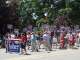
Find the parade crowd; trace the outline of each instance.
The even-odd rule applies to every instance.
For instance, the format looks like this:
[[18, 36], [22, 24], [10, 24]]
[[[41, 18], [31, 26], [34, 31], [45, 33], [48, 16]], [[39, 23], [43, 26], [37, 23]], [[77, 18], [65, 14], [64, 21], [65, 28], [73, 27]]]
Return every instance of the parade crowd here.
[[11, 38], [15, 39], [13, 38], [20, 39], [21, 50], [21, 54], [27, 54], [27, 50], [31, 50], [33, 52], [40, 52], [38, 51], [42, 48], [40, 46], [43, 44], [45, 51], [52, 51], [52, 48], [53, 50], [55, 45], [56, 47], [56, 49], [65, 49], [77, 47], [77, 49], [80, 45], [80, 29], [76, 27], [72, 27], [66, 26], [68, 27], [63, 26], [57, 27], [55, 25], [52, 31], [48, 30], [47, 29], [42, 32], [32, 32], [28, 31], [26, 32], [22, 32], [18, 34], [12, 33], [6, 33], [4, 37], [5, 41], [10, 39]]

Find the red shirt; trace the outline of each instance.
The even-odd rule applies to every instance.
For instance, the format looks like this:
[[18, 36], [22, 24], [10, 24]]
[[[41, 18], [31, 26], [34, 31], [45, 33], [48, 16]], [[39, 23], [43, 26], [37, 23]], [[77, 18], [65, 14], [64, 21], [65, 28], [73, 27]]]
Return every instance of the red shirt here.
[[60, 37], [60, 42], [63, 43], [64, 41], [64, 35], [63, 33]]
[[21, 38], [21, 42], [27, 42], [27, 37], [24, 35], [22, 35]]

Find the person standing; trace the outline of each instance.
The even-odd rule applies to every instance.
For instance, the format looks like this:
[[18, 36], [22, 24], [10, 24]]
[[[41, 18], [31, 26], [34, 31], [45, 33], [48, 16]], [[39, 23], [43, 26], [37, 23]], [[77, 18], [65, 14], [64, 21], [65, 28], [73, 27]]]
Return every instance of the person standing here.
[[72, 32], [69, 37], [69, 47], [72, 48], [73, 48], [74, 44], [74, 35], [73, 37]]
[[46, 52], [47, 51], [51, 51], [50, 39], [50, 36], [48, 32], [44, 32], [43, 36], [43, 40]]
[[55, 37], [54, 32], [53, 30], [50, 35], [51, 37], [50, 41], [51, 47], [52, 49], [53, 39], [54, 35]]
[[4, 37], [5, 41], [6, 53], [9, 51], [8, 45], [9, 46], [8, 44], [10, 39], [11, 38], [10, 33], [6, 33]]
[[28, 51], [30, 49], [31, 43], [31, 35], [29, 31], [27, 34], [27, 41]]
[[64, 33], [61, 33], [60, 36], [60, 49], [64, 49]]
[[[55, 36], [53, 36], [53, 39], [52, 44], [55, 44], [56, 46], [56, 50], [58, 45], [57, 37]], [[53, 46], [54, 48], [54, 45]]]
[[77, 33], [77, 37], [76, 44], [77, 42], [77, 47], [80, 47], [80, 32]]
[[22, 54], [26, 55], [27, 53], [26, 49], [26, 45], [27, 39], [26, 34], [22, 33], [20, 37], [21, 41], [20, 40], [21, 44], [21, 54]]
[[33, 52], [37, 51], [38, 53], [38, 50], [36, 42], [37, 39], [34, 32], [32, 32], [31, 35], [31, 44], [32, 52]]

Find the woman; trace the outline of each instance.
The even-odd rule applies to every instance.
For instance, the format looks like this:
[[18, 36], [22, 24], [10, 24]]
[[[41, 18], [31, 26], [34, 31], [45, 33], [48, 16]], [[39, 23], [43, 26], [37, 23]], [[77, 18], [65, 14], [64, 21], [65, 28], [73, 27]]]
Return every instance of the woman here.
[[60, 36], [60, 49], [63, 49], [64, 47], [64, 33], [61, 33]]
[[69, 37], [69, 44], [70, 48], [74, 48], [73, 47], [75, 43], [75, 39], [73, 35], [71, 34]]

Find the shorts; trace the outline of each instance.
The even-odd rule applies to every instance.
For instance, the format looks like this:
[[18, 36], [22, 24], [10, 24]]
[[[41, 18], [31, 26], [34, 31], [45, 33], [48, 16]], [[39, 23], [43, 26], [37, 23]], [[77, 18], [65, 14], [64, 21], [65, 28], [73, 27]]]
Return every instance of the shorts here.
[[21, 43], [21, 48], [24, 49], [26, 48], [26, 43]]

